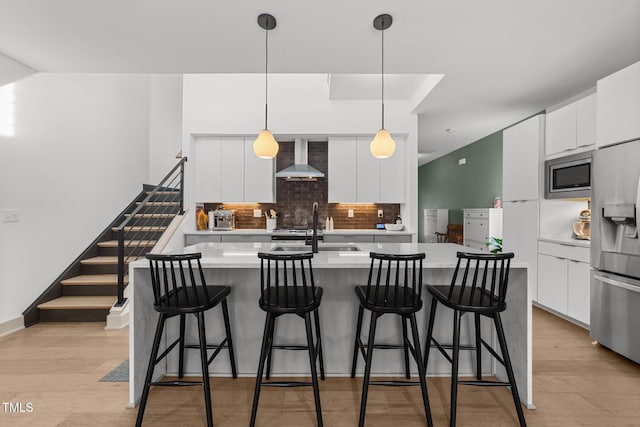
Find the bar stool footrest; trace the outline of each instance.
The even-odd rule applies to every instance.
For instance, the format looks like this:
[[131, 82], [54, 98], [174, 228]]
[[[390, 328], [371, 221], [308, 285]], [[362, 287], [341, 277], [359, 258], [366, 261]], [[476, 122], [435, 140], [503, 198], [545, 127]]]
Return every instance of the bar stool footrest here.
[[262, 386], [279, 387], [295, 387], [308, 386], [312, 386], [313, 384], [312, 382], [294, 381], [273, 381], [271, 382], [264, 382], [260, 385]]
[[461, 381], [463, 380], [458, 380], [458, 384], [466, 385], [479, 386], [500, 386], [509, 387], [512, 385], [508, 382], [491, 381], [477, 380], [469, 380]]
[[151, 382], [150, 385], [153, 386], [164, 386], [168, 387], [185, 386], [190, 386], [203, 385], [203, 381], [163, 381], [159, 382]]
[[413, 381], [391, 380], [383, 380], [381, 381], [369, 381], [369, 385], [388, 386], [419, 386], [422, 384], [418, 381]]

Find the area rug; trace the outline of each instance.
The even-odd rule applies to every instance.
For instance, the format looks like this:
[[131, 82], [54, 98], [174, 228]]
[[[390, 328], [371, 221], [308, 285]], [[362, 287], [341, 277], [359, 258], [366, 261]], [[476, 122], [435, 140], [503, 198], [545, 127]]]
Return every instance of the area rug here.
[[129, 360], [128, 358], [98, 381], [102, 382], [129, 382]]

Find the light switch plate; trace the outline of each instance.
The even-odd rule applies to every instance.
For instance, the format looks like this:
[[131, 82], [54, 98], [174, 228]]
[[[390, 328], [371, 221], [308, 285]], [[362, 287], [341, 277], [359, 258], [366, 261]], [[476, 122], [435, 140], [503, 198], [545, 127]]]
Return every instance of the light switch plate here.
[[377, 213], [377, 217], [379, 218], [383, 218], [383, 209], [378, 209]]
[[253, 212], [253, 217], [258, 218], [260, 218], [262, 215], [262, 210], [260, 209], [254, 209]]
[[354, 216], [354, 210], [352, 209], [348, 209], [348, 218], [353, 218]]
[[17, 209], [4, 209], [2, 212], [2, 218], [4, 223], [13, 222], [19, 222], [20, 218], [20, 211]]

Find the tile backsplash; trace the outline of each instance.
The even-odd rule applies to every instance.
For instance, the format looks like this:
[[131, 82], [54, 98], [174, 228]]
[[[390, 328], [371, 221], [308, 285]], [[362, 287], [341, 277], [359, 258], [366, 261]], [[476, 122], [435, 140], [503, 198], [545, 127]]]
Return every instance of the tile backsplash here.
[[[283, 179], [276, 179], [276, 203], [237, 204], [205, 203], [205, 212], [220, 207], [236, 210], [236, 228], [243, 229], [253, 229], [266, 228], [265, 211], [272, 209], [278, 212], [277, 227], [310, 227], [312, 223], [312, 204], [317, 201], [319, 205], [319, 228], [324, 229], [326, 217], [333, 217], [335, 229], [374, 229], [377, 222], [388, 223], [394, 223], [400, 212], [400, 204], [357, 204], [327, 203], [328, 195], [328, 184], [327, 180], [328, 168], [328, 143], [309, 141], [308, 146], [308, 163], [325, 174], [325, 178], [319, 178], [315, 181], [287, 181]], [[276, 159], [276, 170], [278, 171], [294, 164], [294, 142], [280, 142], [280, 149]], [[262, 214], [260, 218], [253, 218], [254, 209], [261, 209]], [[354, 209], [354, 218], [348, 218], [348, 209]], [[378, 208], [383, 210], [383, 218], [377, 218]]]

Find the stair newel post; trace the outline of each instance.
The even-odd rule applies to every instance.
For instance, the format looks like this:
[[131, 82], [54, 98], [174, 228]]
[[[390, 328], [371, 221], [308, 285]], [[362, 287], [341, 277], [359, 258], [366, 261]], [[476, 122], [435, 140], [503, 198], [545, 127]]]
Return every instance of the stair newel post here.
[[118, 228], [118, 287], [117, 291], [118, 295], [118, 299], [115, 306], [121, 306], [125, 303], [124, 292], [124, 240], [124, 235], [125, 233], [123, 225]]

